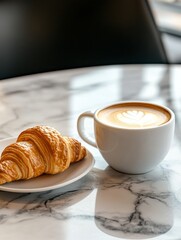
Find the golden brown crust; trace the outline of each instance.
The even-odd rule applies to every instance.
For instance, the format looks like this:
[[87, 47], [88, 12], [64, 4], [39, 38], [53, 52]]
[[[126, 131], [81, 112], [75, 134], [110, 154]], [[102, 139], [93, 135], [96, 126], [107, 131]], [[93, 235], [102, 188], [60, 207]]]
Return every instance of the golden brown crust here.
[[17, 180], [22, 179], [28, 179], [39, 176], [44, 173], [51, 174], [55, 174], [63, 171], [67, 169], [72, 162], [76, 162], [82, 159], [86, 156], [86, 149], [75, 139], [68, 137], [64, 137], [55, 129], [51, 127], [47, 126], [35, 126], [24, 131], [17, 137], [17, 142], [6, 147], [2, 153], [0, 161], [0, 184]]

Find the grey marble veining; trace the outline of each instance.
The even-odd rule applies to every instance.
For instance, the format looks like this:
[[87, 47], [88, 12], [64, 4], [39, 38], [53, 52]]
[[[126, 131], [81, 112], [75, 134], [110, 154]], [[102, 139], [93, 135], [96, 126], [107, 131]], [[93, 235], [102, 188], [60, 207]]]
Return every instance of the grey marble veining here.
[[[156, 65], [148, 66], [113, 66], [62, 71], [35, 75], [7, 80], [0, 82], [0, 139], [17, 135], [25, 128], [38, 124], [47, 124], [56, 128], [65, 135], [73, 136], [80, 140], [93, 155], [96, 161], [92, 170], [81, 179], [67, 186], [49, 191], [37, 193], [13, 193], [0, 191], [0, 239], [7, 240], [15, 239], [22, 240], [27, 239], [43, 240], [50, 239], [54, 240], [91, 239], [141, 239], [172, 240], [181, 239], [181, 144], [181, 134], [180, 130], [181, 122], [181, 83], [180, 79], [181, 73], [181, 66], [172, 66]], [[108, 166], [97, 150], [82, 141], [78, 135], [76, 127], [76, 121], [79, 114], [86, 110], [94, 110], [105, 105], [118, 101], [131, 99], [150, 101], [163, 104], [171, 108], [176, 113], [176, 128], [174, 140], [169, 153], [161, 164], [155, 169], [147, 174], [137, 175], [130, 175], [119, 173]], [[92, 128], [91, 123], [87, 128]]]

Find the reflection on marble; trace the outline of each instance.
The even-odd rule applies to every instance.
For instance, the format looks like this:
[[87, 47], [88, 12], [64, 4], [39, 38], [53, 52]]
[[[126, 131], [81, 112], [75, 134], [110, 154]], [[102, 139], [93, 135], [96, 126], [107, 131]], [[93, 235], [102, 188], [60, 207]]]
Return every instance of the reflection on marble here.
[[[173, 226], [173, 212], [171, 206], [172, 195], [169, 188], [167, 178], [163, 169], [159, 168], [157, 170], [147, 174], [135, 176], [121, 174], [116, 172], [110, 168], [109, 168], [104, 171], [104, 181], [98, 187], [98, 191], [96, 201], [96, 212], [95, 219], [98, 227], [103, 231], [114, 236], [128, 238], [137, 238], [154, 237], [167, 232]], [[112, 184], [110, 181], [111, 178]]]
[[[76, 127], [76, 121], [79, 114], [86, 110], [94, 110], [107, 104], [122, 100], [144, 100], [164, 104], [172, 109], [176, 114], [176, 128], [174, 141], [169, 153], [164, 160], [154, 171], [141, 175], [128, 175], [117, 172], [110, 168], [100, 155], [97, 149], [83, 143], [93, 155], [96, 161], [95, 165], [91, 172], [81, 179], [68, 186], [47, 192], [23, 194], [17, 193], [0, 192], [0, 227], [1, 239], [6, 240], [16, 239], [21, 240], [44, 240], [49, 239], [53, 240], [92, 239], [106, 240], [121, 239], [143, 239], [170, 240], [181, 239], [180, 229], [181, 223], [181, 120], [181, 83], [180, 79], [181, 73], [181, 66], [168, 66], [156, 65], [148, 66], [115, 66], [81, 69], [43, 74], [2, 81], [0, 83], [0, 139], [12, 136], [16, 136], [19, 132], [28, 127], [38, 124], [47, 124], [55, 127], [65, 135], [73, 136], [82, 141], [78, 135]], [[89, 124], [88, 128], [94, 127]]]

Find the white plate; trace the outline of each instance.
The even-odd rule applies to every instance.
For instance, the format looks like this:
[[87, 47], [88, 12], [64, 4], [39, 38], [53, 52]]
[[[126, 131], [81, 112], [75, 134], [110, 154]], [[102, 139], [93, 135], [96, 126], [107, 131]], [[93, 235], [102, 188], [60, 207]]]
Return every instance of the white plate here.
[[[78, 180], [87, 174], [92, 168], [95, 162], [95, 161], [91, 153], [87, 150], [87, 156], [82, 160], [76, 163], [71, 164], [69, 168], [62, 173], [54, 175], [42, 175], [36, 178], [31, 179], [27, 180], [20, 180], [13, 182], [0, 185], [0, 190], [4, 191], [24, 193], [39, 192], [56, 189], [57, 188], [63, 187], [72, 183]], [[7, 138], [9, 139], [0, 140], [0, 154], [1, 154], [4, 148], [8, 145], [16, 141], [16, 138]]]

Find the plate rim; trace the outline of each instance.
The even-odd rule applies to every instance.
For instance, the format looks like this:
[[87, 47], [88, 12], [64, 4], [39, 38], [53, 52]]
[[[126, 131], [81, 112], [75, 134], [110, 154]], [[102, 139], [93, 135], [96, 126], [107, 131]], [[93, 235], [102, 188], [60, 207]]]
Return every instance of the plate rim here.
[[[90, 171], [93, 167], [95, 163], [95, 160], [91, 152], [86, 148], [87, 154], [88, 155], [84, 158], [88, 158], [89, 161], [85, 171], [81, 172], [79, 175], [72, 179], [68, 180], [63, 183], [59, 183], [51, 186], [46, 187], [32, 188], [31, 189], [25, 188], [19, 188], [5, 187], [5, 185], [4, 184], [0, 185], [0, 191], [10, 192], [19, 193], [35, 193], [48, 191], [53, 190], [64, 187], [73, 183], [79, 180], [89, 173]], [[12, 141], [17, 139], [17, 137], [7, 137], [9, 138], [1, 139], [0, 140], [0, 146], [2, 142], [9, 141], [13, 140]], [[41, 175], [37, 177], [37, 179], [42, 176], [43, 175]], [[23, 181], [28, 181], [29, 180], [25, 180]], [[18, 181], [13, 181], [16, 182], [18, 183]], [[8, 183], [11, 184], [12, 182]], [[54, 176], [53, 174], [52, 178]], [[79, 163], [78, 161], [77, 164]], [[62, 173], [57, 173], [60, 174]], [[24, 180], [20, 180], [22, 181]], [[51, 175], [50, 176], [51, 178]]]

